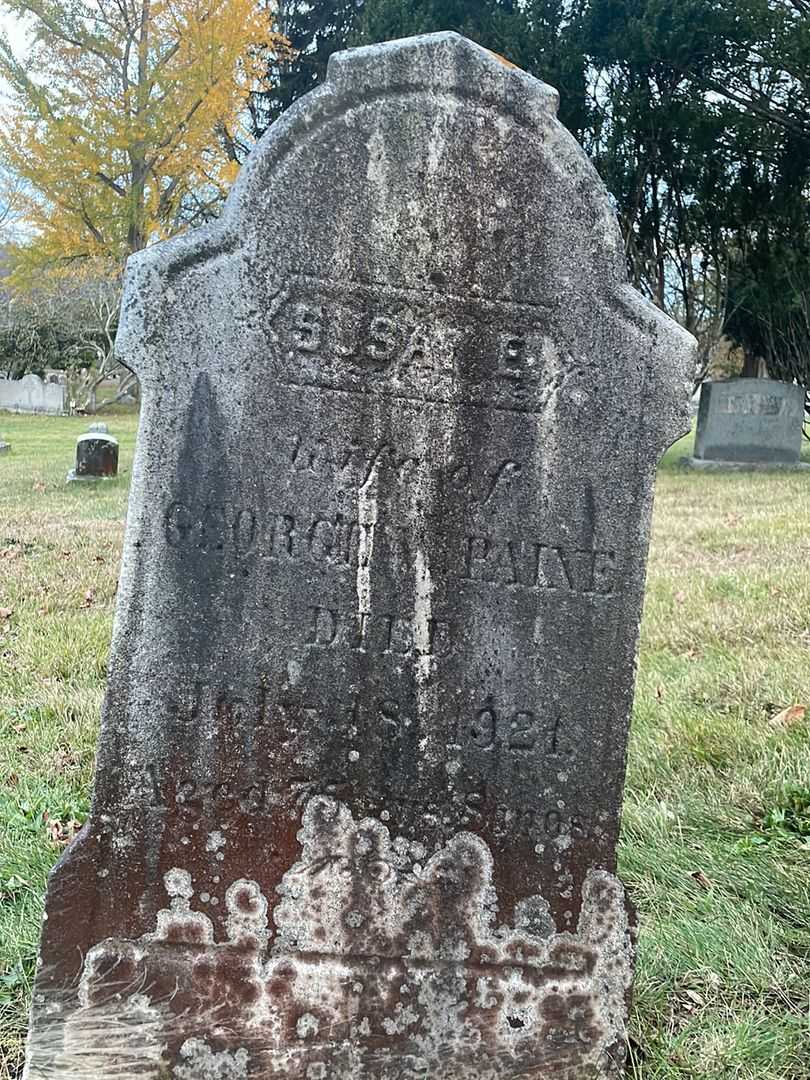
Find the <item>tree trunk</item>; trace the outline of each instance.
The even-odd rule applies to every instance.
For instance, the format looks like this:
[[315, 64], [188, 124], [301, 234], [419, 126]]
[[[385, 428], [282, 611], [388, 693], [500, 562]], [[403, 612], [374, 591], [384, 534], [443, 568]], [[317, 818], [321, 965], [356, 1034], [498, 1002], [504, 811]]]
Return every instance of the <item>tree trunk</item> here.
[[741, 377], [756, 378], [763, 377], [763, 365], [760, 357], [758, 357], [746, 350], [744, 354], [744, 359], [741, 373]]

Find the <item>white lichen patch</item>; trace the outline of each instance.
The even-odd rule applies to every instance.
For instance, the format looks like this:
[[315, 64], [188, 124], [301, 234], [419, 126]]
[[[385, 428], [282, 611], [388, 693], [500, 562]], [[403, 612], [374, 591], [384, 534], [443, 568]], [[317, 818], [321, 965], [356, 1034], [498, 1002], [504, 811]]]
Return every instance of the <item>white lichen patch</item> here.
[[[479, 836], [460, 832], [433, 854], [402, 836], [392, 837], [386, 824], [372, 817], [356, 821], [347, 807], [333, 798], [317, 795], [305, 805], [300, 833], [301, 855], [282, 878], [274, 911], [256, 880], [232, 881], [225, 893], [225, 939], [216, 943], [211, 919], [192, 908], [194, 884], [188, 871], [176, 867], [164, 876], [170, 905], [158, 913], [156, 929], [136, 941], [111, 939], [96, 946], [87, 955], [79, 991], [80, 1008], [65, 1030], [82, 1032], [94, 1018], [117, 1012], [139, 1031], [149, 1031], [149, 1052], [164, 1065], [168, 1053], [175, 1080], [233, 1080], [271, 1075], [286, 1080], [319, 1075], [321, 1065], [330, 1080], [384, 1080], [391, 1076], [439, 1075], [457, 1080], [489, 1080], [545, 1073], [568, 1080], [614, 1076], [609, 1062], [620, 1059], [633, 951], [620, 884], [606, 872], [590, 871], [583, 889], [577, 933], [557, 933], [544, 898], [530, 895], [517, 903], [513, 925], [499, 924], [492, 855]], [[97, 1075], [130, 1077], [97, 1065]], [[85, 1074], [67, 1071], [70, 1080]]]
[[416, 657], [415, 670], [417, 681], [422, 684], [430, 677], [432, 663], [431, 646], [432, 595], [433, 588], [430, 570], [424, 551], [417, 547], [415, 558], [414, 579], [414, 594], [413, 639]]
[[296, 1029], [299, 1038], [304, 1039], [316, 1036], [319, 1030], [319, 1022], [316, 1016], [309, 1013], [305, 1013], [297, 1020]]
[[249, 1058], [248, 1051], [243, 1048], [232, 1050], [214, 1051], [203, 1039], [193, 1038], [187, 1040], [180, 1049], [179, 1060], [173, 1071], [173, 1080], [245, 1080], [249, 1075], [248, 1068]]
[[217, 852], [226, 845], [227, 841], [221, 831], [215, 830], [210, 833], [206, 841], [206, 851], [213, 853]]
[[356, 581], [357, 611], [360, 616], [371, 613], [372, 590], [371, 585], [372, 563], [374, 547], [374, 532], [377, 522], [378, 511], [377, 498], [377, 468], [375, 464], [368, 478], [358, 490], [357, 501], [358, 520], [360, 525], [359, 546], [357, 562]]
[[267, 901], [256, 882], [243, 879], [235, 882], [227, 889], [225, 900], [228, 914], [226, 923], [229, 942], [241, 945], [247, 944], [264, 949], [269, 938], [267, 926]]

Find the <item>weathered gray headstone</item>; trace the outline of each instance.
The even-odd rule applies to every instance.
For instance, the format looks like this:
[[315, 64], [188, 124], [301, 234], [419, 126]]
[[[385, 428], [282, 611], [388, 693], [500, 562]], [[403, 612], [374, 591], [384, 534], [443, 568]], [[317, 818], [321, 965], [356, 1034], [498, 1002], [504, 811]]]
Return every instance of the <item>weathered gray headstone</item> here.
[[712, 465], [729, 463], [763, 465], [798, 464], [800, 456], [804, 412], [805, 390], [800, 386], [768, 379], [737, 378], [728, 380], [702, 383], [698, 414], [693, 465]]
[[67, 482], [86, 481], [117, 476], [119, 449], [118, 441], [108, 433], [107, 424], [92, 424], [89, 431], [77, 437], [75, 466], [67, 475]]
[[7, 442], [0, 440], [0, 454], [8, 452], [11, 448], [11, 444]]
[[444, 33], [333, 56], [327, 82], [277, 121], [244, 168], [220, 223], [130, 259], [117, 348], [142, 379], [143, 401], [92, 816], [50, 880], [27, 1077], [126, 1076], [330, 1080], [489, 1080], [540, 1075], [565, 1080], [620, 1076], [633, 953], [632, 921], [614, 867], [655, 461], [687, 425], [692, 340], [626, 285], [622, 241], [606, 193], [583, 153], [555, 118], [556, 92], [460, 37]]
[[97, 421], [98, 422], [93, 422], [88, 425], [88, 432], [93, 433], [109, 434], [109, 428], [106, 423]]
[[0, 410], [22, 413], [41, 413], [55, 415], [60, 415], [66, 413], [67, 399], [66, 385], [45, 382], [36, 374], [30, 373], [19, 379], [0, 378]]

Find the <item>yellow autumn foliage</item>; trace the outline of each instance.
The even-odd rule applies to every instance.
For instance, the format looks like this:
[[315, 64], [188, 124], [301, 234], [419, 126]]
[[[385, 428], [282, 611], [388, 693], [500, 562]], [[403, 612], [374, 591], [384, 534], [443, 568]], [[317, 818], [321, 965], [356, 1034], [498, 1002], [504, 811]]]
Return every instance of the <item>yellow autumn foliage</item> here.
[[269, 53], [284, 50], [284, 38], [273, 32], [268, 5], [260, 0], [3, 0], [2, 7], [28, 19], [34, 28], [33, 45], [23, 63], [0, 38], [0, 74], [12, 88], [0, 118], [0, 150], [6, 169], [24, 179], [23, 216], [28, 239], [16, 252], [21, 266], [35, 267], [78, 258], [110, 259], [119, 264], [129, 253], [205, 217], [216, 207], [238, 172], [238, 150], [249, 140], [245, 122], [248, 96], [266, 74]]

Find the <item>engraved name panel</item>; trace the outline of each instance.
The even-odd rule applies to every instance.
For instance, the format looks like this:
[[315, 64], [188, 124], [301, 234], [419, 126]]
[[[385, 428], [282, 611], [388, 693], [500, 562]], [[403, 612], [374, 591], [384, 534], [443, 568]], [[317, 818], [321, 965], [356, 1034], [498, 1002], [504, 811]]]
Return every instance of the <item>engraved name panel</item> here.
[[278, 376], [285, 382], [364, 394], [385, 394], [396, 398], [531, 412], [539, 410], [572, 373], [574, 363], [548, 335], [548, 311], [543, 305], [487, 298], [478, 293], [456, 294], [451, 283], [438, 279], [430, 289], [403, 288], [384, 282], [337, 281], [299, 272], [284, 280], [271, 300], [266, 328]]

